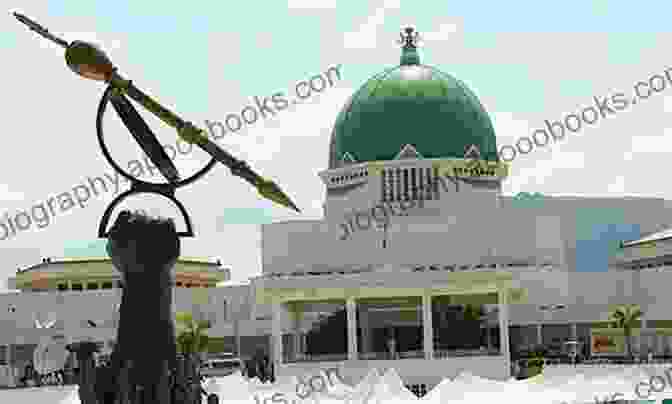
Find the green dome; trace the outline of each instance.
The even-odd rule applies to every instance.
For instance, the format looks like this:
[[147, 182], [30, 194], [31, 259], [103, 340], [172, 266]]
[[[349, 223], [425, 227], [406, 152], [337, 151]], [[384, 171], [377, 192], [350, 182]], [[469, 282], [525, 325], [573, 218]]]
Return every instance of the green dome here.
[[347, 152], [356, 162], [393, 160], [407, 144], [412, 145], [423, 158], [463, 158], [467, 150], [472, 144], [478, 146], [482, 160], [498, 161], [496, 138], [490, 118], [476, 96], [459, 80], [434, 68], [421, 64], [415, 48], [406, 46], [403, 50], [400, 65], [373, 77], [354, 93], [339, 114], [333, 129], [330, 146], [329, 169], [338, 168]]

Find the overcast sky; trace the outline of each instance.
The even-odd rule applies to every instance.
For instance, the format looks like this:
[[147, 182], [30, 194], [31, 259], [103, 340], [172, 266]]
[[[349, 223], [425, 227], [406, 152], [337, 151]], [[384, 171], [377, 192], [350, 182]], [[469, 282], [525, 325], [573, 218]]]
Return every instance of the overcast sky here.
[[[220, 258], [237, 282], [261, 273], [260, 223], [321, 218], [324, 187], [317, 174], [327, 167], [330, 130], [346, 99], [370, 77], [398, 63], [400, 51], [396, 41], [401, 27], [414, 24], [425, 38], [421, 48], [421, 60], [463, 80], [481, 100], [493, 121], [500, 147], [543, 127], [545, 119], [556, 120], [594, 104], [593, 98], [620, 92], [631, 94], [634, 84], [671, 67], [669, 21], [671, 2], [566, 1], [562, 2], [489, 2], [403, 1], [338, 2], [334, 0], [290, 0], [286, 2], [214, 2], [116, 1], [112, 2], [23, 0], [0, 17], [0, 45], [2, 49], [3, 115], [0, 191], [0, 222], [65, 193], [81, 192], [90, 177], [115, 176], [96, 143], [95, 116], [104, 85], [78, 77], [65, 67], [63, 49], [34, 34], [13, 18], [11, 10], [24, 13], [68, 41], [80, 39], [98, 43], [118, 66], [120, 73], [182, 117], [205, 129], [204, 120], [219, 121], [255, 102], [253, 97], [268, 97], [280, 91], [290, 94], [295, 84], [341, 64], [342, 80], [306, 101], [224, 136], [218, 143], [282, 186], [302, 210], [301, 215], [259, 199], [255, 190], [219, 164], [203, 180], [176, 191], [193, 219], [197, 238], [185, 240], [183, 255]], [[665, 181], [672, 138], [664, 136], [672, 122], [672, 87], [567, 137], [565, 141], [516, 159], [504, 188], [506, 195], [522, 191], [561, 195], [672, 197]], [[65, 250], [95, 242], [100, 216], [116, 194], [110, 190], [68, 209], [53, 201], [55, 214], [41, 229], [36, 224], [0, 242], [0, 279], [13, 276], [17, 268], [37, 264], [43, 256], [62, 257]], [[109, 107], [105, 126], [111, 152], [122, 166], [142, 155]], [[208, 160], [203, 152], [197, 151], [176, 157], [176, 165], [187, 174], [193, 173]], [[176, 132], [142, 112], [163, 144], [175, 144]], [[169, 204], [150, 197], [152, 202], [136, 201], [136, 207], [156, 206], [158, 214], [170, 212]]]

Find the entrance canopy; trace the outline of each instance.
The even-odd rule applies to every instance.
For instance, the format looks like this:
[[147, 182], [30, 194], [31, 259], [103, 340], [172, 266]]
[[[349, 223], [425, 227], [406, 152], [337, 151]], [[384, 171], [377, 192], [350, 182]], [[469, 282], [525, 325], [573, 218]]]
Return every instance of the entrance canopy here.
[[257, 279], [254, 283], [257, 304], [275, 304], [299, 301], [343, 299], [342, 300], [367, 298], [436, 295], [455, 295], [493, 293], [506, 290], [508, 304], [523, 303], [526, 298], [525, 290], [511, 287], [512, 273], [497, 271], [478, 271], [480, 272], [442, 273], [387, 272], [383, 274], [374, 272], [361, 274], [343, 275], [319, 275], [270, 279], [266, 278]]

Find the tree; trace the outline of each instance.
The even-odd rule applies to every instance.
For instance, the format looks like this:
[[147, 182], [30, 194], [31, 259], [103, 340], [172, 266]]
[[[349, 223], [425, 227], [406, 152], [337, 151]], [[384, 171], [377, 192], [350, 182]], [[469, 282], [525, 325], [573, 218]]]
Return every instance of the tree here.
[[178, 381], [175, 383], [187, 387], [180, 394], [184, 393], [176, 398], [176, 402], [200, 402], [200, 396], [206, 392], [201, 388], [200, 377], [200, 372], [198, 369], [202, 359], [201, 355], [208, 349], [209, 338], [205, 331], [211, 327], [210, 321], [195, 320], [190, 312], [178, 312], [175, 317], [176, 323], [176, 343], [178, 352], [183, 355], [186, 366], [182, 371], [178, 371]]
[[486, 314], [484, 309], [482, 305], [475, 306], [468, 303], [464, 308], [464, 319], [470, 321], [476, 321], [480, 324], [482, 317]]
[[611, 313], [610, 318], [612, 327], [617, 328], [623, 328], [626, 342], [626, 355], [630, 358], [632, 358], [631, 338], [632, 329], [636, 323], [644, 315], [638, 305], [629, 304], [618, 307]]
[[[449, 340], [453, 340], [450, 345], [457, 349], [478, 349], [481, 345], [481, 328], [482, 318], [485, 313], [481, 305], [466, 304], [460, 308], [460, 312], [456, 313], [456, 317], [448, 321], [453, 332], [449, 331], [450, 335]], [[454, 331], [459, 330], [459, 332]]]
[[211, 327], [211, 322], [203, 320], [194, 320], [192, 314], [188, 312], [177, 312], [176, 317], [177, 343], [178, 351], [186, 356], [197, 356], [207, 350], [208, 346], [209, 338], [205, 331]]

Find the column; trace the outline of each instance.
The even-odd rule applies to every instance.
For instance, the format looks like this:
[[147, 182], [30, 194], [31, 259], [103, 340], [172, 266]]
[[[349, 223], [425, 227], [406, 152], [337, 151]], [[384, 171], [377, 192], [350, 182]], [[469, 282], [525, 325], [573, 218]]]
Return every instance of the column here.
[[434, 358], [433, 335], [432, 311], [431, 298], [432, 297], [430, 291], [425, 291], [422, 297], [423, 323], [423, 344], [424, 356], [426, 360], [430, 360]]
[[276, 299], [273, 299], [272, 310], [272, 328], [271, 345], [274, 368], [277, 376], [282, 360], [282, 335], [281, 312], [283, 303]]
[[241, 345], [240, 324], [240, 319], [236, 318], [234, 321], [235, 332], [235, 336], [236, 356], [241, 359]]
[[307, 336], [305, 333], [301, 333], [300, 338], [300, 348], [301, 352], [305, 354], [307, 351]]
[[498, 289], [499, 324], [500, 328], [500, 340], [501, 354], [505, 357], [506, 373], [507, 378], [511, 376], [511, 371], [509, 343], [509, 333], [508, 326], [509, 328], [508, 307], [507, 297], [508, 291], [508, 287]]
[[291, 326], [290, 331], [291, 338], [290, 347], [290, 351], [285, 356], [292, 361], [298, 361], [301, 353], [301, 319], [304, 305], [300, 302], [293, 302], [286, 305], [290, 315]]
[[639, 339], [639, 353], [644, 355], [648, 354], [648, 347], [650, 346], [650, 342], [647, 330], [648, 298], [649, 295], [647, 289], [642, 287], [642, 271], [638, 269], [634, 275], [636, 279], [636, 291], [637, 295], [636, 299], [639, 303], [640, 308], [643, 313], [641, 317], [641, 330]]
[[[567, 352], [571, 354], [572, 354], [572, 364], [575, 365], [576, 363], [576, 357], [581, 353], [581, 346], [579, 345], [570, 345], [572, 346], [567, 346]], [[570, 339], [574, 341], [574, 342], [578, 342], [577, 331], [577, 324], [575, 323], [571, 323], [569, 324], [570, 328]], [[577, 356], [574, 356], [575, 353]]]
[[536, 325], [537, 329], [537, 345], [542, 345], [543, 343], [542, 324], [540, 323]]
[[298, 309], [294, 312], [293, 337], [293, 342], [294, 360], [297, 361], [301, 359], [303, 352], [301, 345], [301, 339], [302, 337], [301, 330], [302, 310], [297, 308]]
[[249, 291], [248, 300], [250, 309], [249, 314], [249, 318], [247, 319], [252, 321], [256, 320], [256, 310], [257, 306], [261, 303], [258, 296], [265, 290], [254, 283], [251, 283], [251, 288], [250, 286]]
[[640, 350], [640, 355], [647, 356], [649, 347], [651, 347], [651, 339], [648, 332], [648, 328], [647, 313], [644, 311], [646, 306], [642, 305], [642, 309], [644, 312], [641, 317]]
[[357, 338], [357, 334], [356, 303], [354, 297], [349, 297], [346, 301], [347, 326], [348, 348], [348, 360], [358, 360]]
[[660, 348], [659, 339], [659, 335], [655, 334], [653, 334], [651, 338], [652, 338], [652, 346], [653, 354], [655, 355], [659, 355]]

